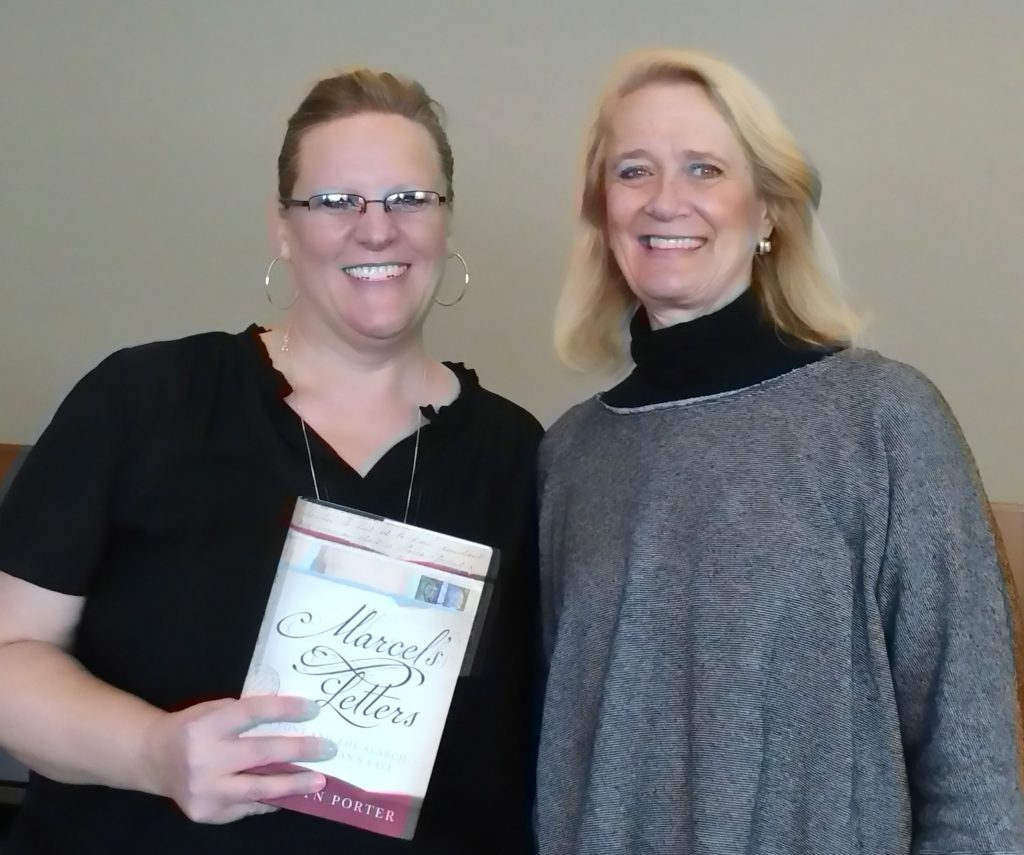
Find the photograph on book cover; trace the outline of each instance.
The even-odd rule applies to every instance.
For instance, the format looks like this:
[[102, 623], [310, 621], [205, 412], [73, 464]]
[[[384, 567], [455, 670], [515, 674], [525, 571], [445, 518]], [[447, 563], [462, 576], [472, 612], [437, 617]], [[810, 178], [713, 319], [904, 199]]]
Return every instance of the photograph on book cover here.
[[476, 628], [480, 624], [496, 568], [496, 553], [491, 548], [423, 529], [300, 498], [296, 506], [243, 693], [247, 695], [276, 693], [309, 697], [321, 707], [320, 715], [310, 722], [262, 724], [247, 734], [310, 734], [329, 739], [339, 747], [333, 759], [307, 765], [328, 777], [328, 787], [319, 794], [282, 800], [279, 805], [407, 840], [413, 835], [458, 677], [468, 669]]

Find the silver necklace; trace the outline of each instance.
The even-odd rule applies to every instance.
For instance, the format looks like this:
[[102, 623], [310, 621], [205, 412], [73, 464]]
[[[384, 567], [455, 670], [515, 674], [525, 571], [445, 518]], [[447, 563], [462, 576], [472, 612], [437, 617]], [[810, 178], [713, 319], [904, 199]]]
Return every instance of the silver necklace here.
[[[420, 440], [420, 435], [423, 419], [418, 405], [416, 411], [416, 428], [414, 438], [414, 446], [411, 471], [404, 514], [402, 522], [407, 524], [410, 510], [418, 459], [418, 452]], [[321, 498], [309, 441], [307, 425], [301, 413], [301, 409], [296, 398], [295, 402], [295, 410], [300, 420], [315, 497], [319, 502]], [[288, 353], [290, 362], [289, 341], [289, 333], [285, 332], [282, 337], [281, 352]], [[425, 390], [428, 363], [425, 360], [421, 382], [421, 398]]]

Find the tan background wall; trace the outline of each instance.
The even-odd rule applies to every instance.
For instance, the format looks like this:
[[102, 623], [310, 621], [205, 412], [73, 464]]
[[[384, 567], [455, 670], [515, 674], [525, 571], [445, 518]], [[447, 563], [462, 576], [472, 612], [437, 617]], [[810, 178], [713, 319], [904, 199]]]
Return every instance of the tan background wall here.
[[627, 49], [656, 45], [695, 46], [718, 52], [747, 70], [771, 94], [824, 174], [823, 216], [850, 288], [875, 317], [870, 343], [925, 370], [947, 395], [963, 424], [993, 498], [1024, 501], [1024, 301], [1020, 259], [1024, 245], [1024, 8], [1022, 0], [715, 0], [517, 0], [513, 2], [350, 0], [90, 0], [1, 0], [0, 22], [0, 442], [31, 442], [73, 380], [108, 351], [128, 343], [273, 319], [261, 291], [267, 256], [266, 213], [283, 123], [313, 77], [342, 64], [364, 62], [414, 74], [447, 106], [456, 159], [456, 246], [472, 264], [473, 292], [458, 308], [436, 312], [430, 326], [434, 351], [477, 366], [486, 384], [524, 403], [546, 422], [597, 385], [556, 369], [548, 330], [568, 238], [576, 152], [585, 118], [611, 61]]

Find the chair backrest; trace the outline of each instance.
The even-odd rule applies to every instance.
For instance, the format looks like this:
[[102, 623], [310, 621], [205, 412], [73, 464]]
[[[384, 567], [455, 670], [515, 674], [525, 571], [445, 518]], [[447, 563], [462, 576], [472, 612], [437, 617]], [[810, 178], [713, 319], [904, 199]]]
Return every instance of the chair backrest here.
[[1012, 574], [1019, 593], [1024, 596], [1024, 504], [994, 502], [990, 505], [1004, 545]]
[[23, 445], [0, 443], [0, 499], [2, 495], [3, 488], [9, 480], [8, 475], [13, 475], [13, 471], [26, 452], [28, 447]]

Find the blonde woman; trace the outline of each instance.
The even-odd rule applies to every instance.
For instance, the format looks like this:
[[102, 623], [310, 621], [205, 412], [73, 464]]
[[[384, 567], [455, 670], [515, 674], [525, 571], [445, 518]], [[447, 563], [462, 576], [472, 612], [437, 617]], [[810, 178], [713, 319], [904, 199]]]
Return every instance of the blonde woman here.
[[816, 178], [772, 106], [744, 76], [719, 60], [694, 52], [646, 52], [627, 58], [612, 78], [587, 141], [579, 239], [559, 310], [556, 341], [568, 363], [590, 369], [624, 362], [621, 332], [628, 319], [633, 370], [623, 382], [563, 415], [542, 443], [541, 538], [545, 642], [550, 666], [539, 761], [538, 832], [543, 855], [606, 853], [784, 853], [788, 855], [1024, 852], [1024, 810], [1019, 785], [1012, 611], [975, 469], [956, 423], [936, 389], [918, 371], [852, 345], [857, 321], [831, 283], [815, 213]]

